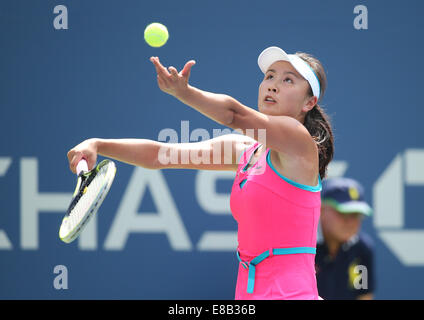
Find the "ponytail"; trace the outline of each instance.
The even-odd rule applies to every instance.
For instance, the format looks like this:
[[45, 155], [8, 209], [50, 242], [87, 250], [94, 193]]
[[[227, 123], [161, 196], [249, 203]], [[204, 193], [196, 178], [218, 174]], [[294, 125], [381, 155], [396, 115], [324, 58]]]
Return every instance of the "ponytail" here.
[[319, 173], [322, 181], [326, 177], [327, 167], [330, 162], [333, 158], [334, 152], [334, 138], [329, 118], [322, 108], [318, 104], [305, 115], [304, 125], [315, 141], [317, 145], [319, 154]]
[[[305, 115], [304, 125], [317, 144], [319, 155], [319, 173], [322, 181], [326, 176], [327, 166], [333, 158], [334, 152], [334, 136], [329, 118], [323, 109], [317, 104]], [[318, 78], [320, 85], [321, 92], [320, 93], [320, 99], [323, 97], [327, 84], [326, 74], [320, 61], [311, 55], [303, 52], [298, 52], [295, 54], [308, 63]], [[313, 96], [312, 90], [310, 87], [309, 96]]]

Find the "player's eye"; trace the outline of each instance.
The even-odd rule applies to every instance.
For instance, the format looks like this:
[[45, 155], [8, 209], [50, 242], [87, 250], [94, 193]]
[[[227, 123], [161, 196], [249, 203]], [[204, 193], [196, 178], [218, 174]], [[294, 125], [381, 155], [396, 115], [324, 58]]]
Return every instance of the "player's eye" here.
[[293, 83], [293, 80], [290, 78], [288, 77], [284, 79], [284, 81], [289, 83]]
[[270, 73], [268, 76], [267, 75], [265, 79], [271, 79], [269, 78], [273, 77]]

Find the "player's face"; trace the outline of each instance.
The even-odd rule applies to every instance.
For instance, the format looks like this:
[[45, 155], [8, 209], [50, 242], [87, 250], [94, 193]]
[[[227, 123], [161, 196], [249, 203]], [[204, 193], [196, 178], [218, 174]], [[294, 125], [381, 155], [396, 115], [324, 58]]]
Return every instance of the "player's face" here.
[[323, 205], [321, 211], [321, 224], [324, 234], [325, 234], [342, 243], [347, 241], [353, 236], [358, 233], [361, 225], [362, 216], [360, 213], [356, 213], [344, 214], [337, 211], [332, 207], [327, 205]]
[[[270, 66], [267, 71], [262, 82], [259, 87], [258, 102], [258, 110], [262, 113], [275, 116], [280, 115], [290, 116], [297, 119], [303, 123], [305, 114], [316, 104], [316, 97], [310, 97], [308, 93], [310, 88], [309, 84], [296, 70], [288, 61], [277, 61]], [[268, 101], [267, 97], [271, 97], [274, 101]]]

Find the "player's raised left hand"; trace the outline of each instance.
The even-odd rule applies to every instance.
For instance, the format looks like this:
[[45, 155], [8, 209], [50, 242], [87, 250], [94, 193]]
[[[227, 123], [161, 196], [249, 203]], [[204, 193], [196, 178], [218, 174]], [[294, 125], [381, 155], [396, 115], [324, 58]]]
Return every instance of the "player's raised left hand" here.
[[187, 62], [182, 70], [179, 73], [176, 68], [172, 66], [165, 68], [160, 62], [159, 57], [151, 57], [150, 60], [154, 65], [157, 73], [157, 81], [160, 89], [165, 92], [177, 98], [183, 96], [185, 91], [188, 87], [188, 82], [192, 66], [196, 63], [193, 59]]

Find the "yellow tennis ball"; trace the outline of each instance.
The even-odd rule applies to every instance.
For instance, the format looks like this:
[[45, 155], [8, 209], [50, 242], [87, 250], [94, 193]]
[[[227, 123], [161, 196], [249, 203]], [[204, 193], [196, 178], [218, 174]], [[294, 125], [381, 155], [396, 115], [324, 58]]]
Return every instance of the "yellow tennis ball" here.
[[160, 47], [164, 45], [167, 41], [169, 37], [169, 34], [167, 28], [163, 24], [157, 23], [150, 23], [146, 28], [144, 32], [144, 38], [145, 40], [150, 46], [155, 47]]

